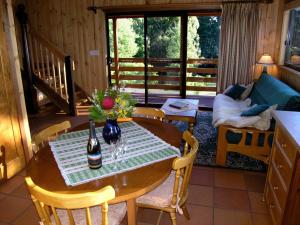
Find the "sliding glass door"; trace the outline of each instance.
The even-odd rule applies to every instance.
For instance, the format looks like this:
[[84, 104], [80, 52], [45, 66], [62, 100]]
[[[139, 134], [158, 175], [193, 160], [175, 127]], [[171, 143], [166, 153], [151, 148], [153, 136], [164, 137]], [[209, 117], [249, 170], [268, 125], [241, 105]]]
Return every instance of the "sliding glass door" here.
[[123, 88], [127, 92], [134, 93], [139, 102], [140, 103], [145, 104], [145, 82], [144, 45], [144, 17], [138, 17], [131, 18], [124, 18], [112, 17], [107, 20], [108, 48], [108, 64], [109, 80], [110, 84], [116, 84]]
[[219, 46], [220, 24], [220, 15], [211, 13], [207, 15], [205, 14], [189, 14], [188, 18], [187, 39], [187, 52], [186, 85], [186, 95], [189, 99], [199, 95], [206, 96], [216, 96], [217, 69], [218, 63]]
[[146, 72], [145, 74], [147, 102], [150, 102], [154, 104], [161, 103], [161, 98], [172, 97], [181, 97], [180, 93], [181, 67], [182, 63], [181, 56], [181, 16], [158, 16], [146, 15], [145, 19], [146, 31], [145, 29], [146, 41], [146, 46], [145, 53], [146, 59]]
[[218, 43], [220, 24], [219, 25], [220, 17], [217, 15], [191, 15], [185, 12], [176, 13], [162, 13], [145, 13], [141, 15], [111, 15], [107, 17], [108, 56], [109, 80], [111, 84], [116, 84], [124, 88], [125, 91], [133, 93], [142, 104], [160, 104], [164, 102], [166, 98], [171, 97], [179, 98], [196, 97], [200, 94], [211, 95], [215, 95], [216, 91], [217, 58], [218, 54]]

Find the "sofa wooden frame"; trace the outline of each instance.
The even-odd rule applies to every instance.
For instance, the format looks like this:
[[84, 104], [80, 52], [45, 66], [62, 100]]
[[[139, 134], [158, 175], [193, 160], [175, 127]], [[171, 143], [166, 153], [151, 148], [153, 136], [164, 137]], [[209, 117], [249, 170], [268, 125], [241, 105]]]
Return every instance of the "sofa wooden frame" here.
[[[216, 164], [221, 166], [225, 166], [228, 151], [229, 152], [236, 152], [263, 161], [267, 164], [269, 163], [269, 160], [271, 149], [268, 142], [269, 136], [275, 132], [271, 131], [264, 131], [253, 128], [245, 127], [247, 128], [237, 128], [230, 126], [226, 125], [222, 125], [218, 127], [217, 153], [216, 160]], [[242, 134], [241, 140], [236, 144], [229, 143], [226, 137], [228, 130], [233, 132]], [[265, 134], [264, 138], [264, 142], [262, 146], [258, 146], [259, 140], [259, 134]], [[251, 143], [246, 145], [246, 141], [247, 133], [252, 134]]]

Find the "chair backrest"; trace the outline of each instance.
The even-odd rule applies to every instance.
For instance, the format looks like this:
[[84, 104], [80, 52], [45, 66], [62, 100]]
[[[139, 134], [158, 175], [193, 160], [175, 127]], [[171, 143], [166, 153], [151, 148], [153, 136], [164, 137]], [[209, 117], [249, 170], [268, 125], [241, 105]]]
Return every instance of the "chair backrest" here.
[[[183, 139], [186, 143], [184, 149], [184, 154], [181, 158], [176, 158], [173, 162], [172, 168], [176, 171], [175, 180], [173, 190], [172, 205], [176, 205], [177, 203], [177, 198], [181, 199], [186, 198], [188, 185], [190, 179], [193, 166], [193, 163], [197, 153], [199, 146], [199, 144], [197, 140], [189, 131], [185, 131], [183, 135]], [[181, 186], [180, 183], [180, 179], [181, 181]]]
[[[75, 224], [74, 218], [72, 210], [77, 209], [85, 209], [86, 224], [91, 225], [91, 216], [90, 207], [97, 206], [101, 206], [102, 218], [102, 225], [108, 225], [108, 204], [107, 202], [115, 197], [115, 191], [111, 186], [107, 186], [99, 190], [94, 192], [90, 192], [75, 194], [69, 194], [57, 193], [46, 190], [38, 186], [36, 186], [30, 177], [26, 177], [25, 180], [38, 213], [42, 223], [45, 225], [61, 225], [61, 220], [58, 213], [57, 214], [57, 209], [61, 209], [65, 210], [68, 216], [69, 224]], [[55, 218], [51, 220], [51, 217]], [[54, 220], [55, 223], [51, 222]]]
[[47, 142], [54, 138], [55, 137], [60, 133], [62, 132], [66, 132], [71, 126], [71, 125], [70, 121], [66, 121], [59, 123], [46, 128], [34, 135], [32, 139], [33, 149], [33, 150], [35, 154], [39, 149], [40, 146], [44, 146], [45, 142], [47, 141]]
[[157, 119], [161, 121], [165, 118], [165, 114], [163, 110], [154, 108], [144, 107], [135, 107], [133, 114], [133, 116], [137, 116], [135, 115], [142, 116], [148, 118], [152, 118]]

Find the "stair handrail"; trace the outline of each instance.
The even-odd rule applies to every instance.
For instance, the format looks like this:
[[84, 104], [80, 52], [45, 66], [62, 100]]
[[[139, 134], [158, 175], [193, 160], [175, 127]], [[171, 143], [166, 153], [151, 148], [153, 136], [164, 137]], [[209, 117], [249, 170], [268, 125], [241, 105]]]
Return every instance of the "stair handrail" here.
[[31, 35], [35, 37], [38, 41], [42, 43], [53, 52], [57, 55], [56, 56], [61, 58], [61, 60], [65, 60], [64, 59], [68, 54], [63, 51], [54, 44], [46, 39], [42, 34], [38, 32], [30, 26], [29, 27], [29, 35]]

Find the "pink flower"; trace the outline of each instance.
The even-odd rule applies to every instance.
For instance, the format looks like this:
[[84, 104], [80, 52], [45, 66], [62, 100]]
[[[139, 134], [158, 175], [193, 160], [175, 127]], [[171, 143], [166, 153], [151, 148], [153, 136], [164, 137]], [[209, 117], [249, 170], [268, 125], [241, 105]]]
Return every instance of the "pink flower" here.
[[106, 110], [112, 109], [113, 108], [115, 103], [113, 98], [109, 96], [108, 96], [104, 97], [104, 98], [102, 102], [102, 108]]

